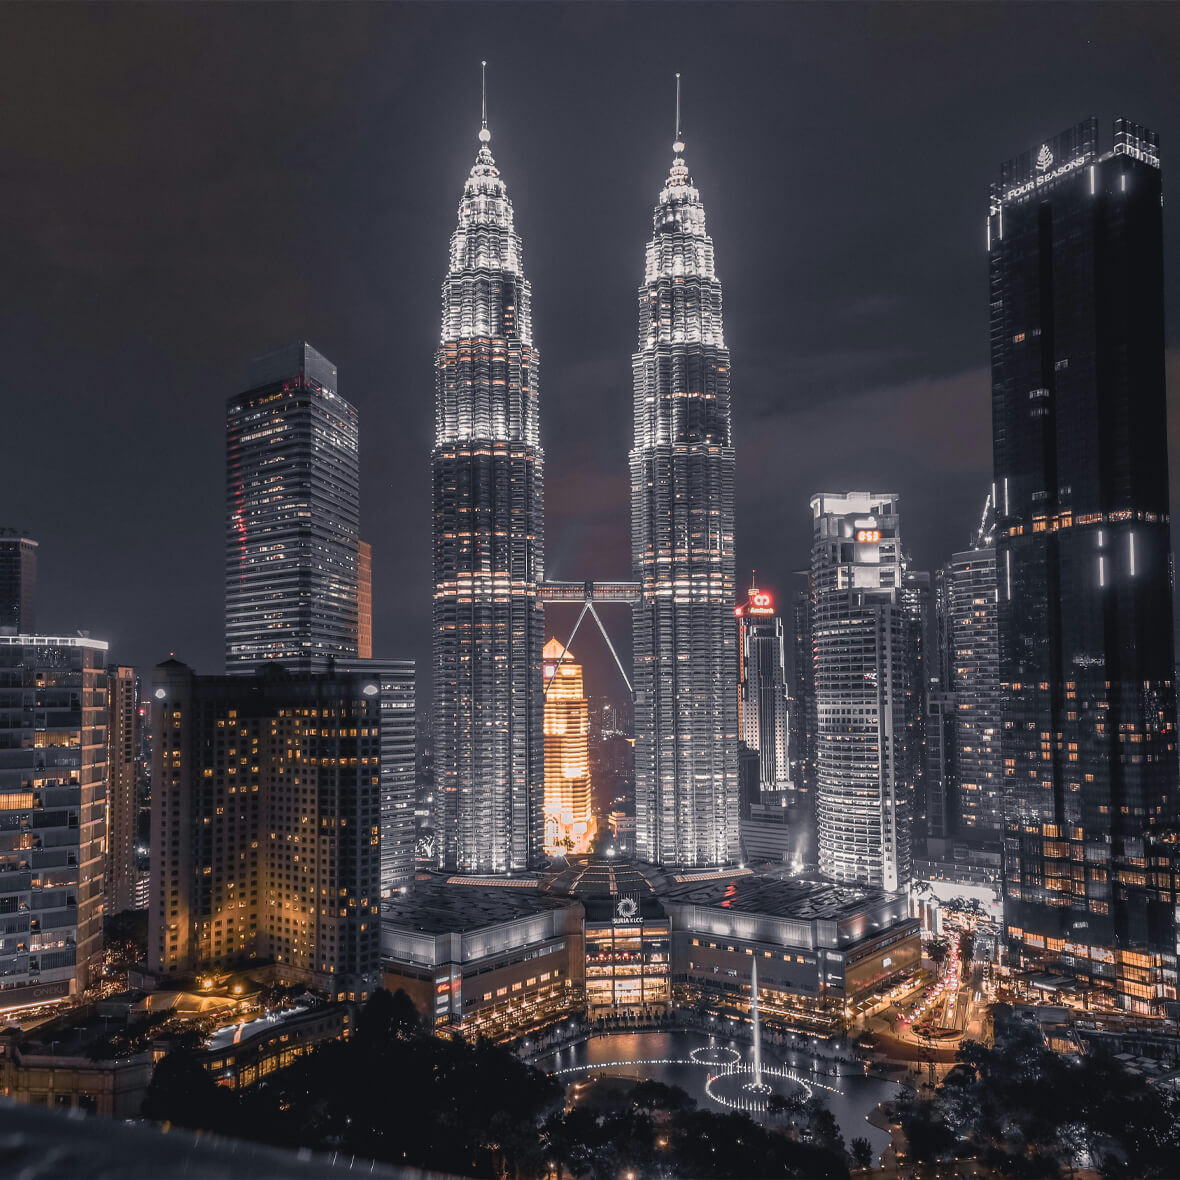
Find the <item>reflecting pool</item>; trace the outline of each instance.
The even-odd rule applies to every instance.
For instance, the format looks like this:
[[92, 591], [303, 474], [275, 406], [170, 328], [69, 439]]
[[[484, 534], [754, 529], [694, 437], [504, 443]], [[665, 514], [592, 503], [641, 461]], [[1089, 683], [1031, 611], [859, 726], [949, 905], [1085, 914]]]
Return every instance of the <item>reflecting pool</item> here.
[[[584, 1042], [545, 1054], [535, 1062], [568, 1086], [605, 1076], [655, 1080], [684, 1089], [702, 1109], [739, 1109], [772, 1126], [777, 1121], [765, 1114], [765, 1096], [753, 1090], [753, 1051], [751, 1043], [689, 1031], [653, 1032], [596, 1034]], [[898, 1083], [865, 1076], [860, 1066], [838, 1061], [812, 1049], [794, 1051], [762, 1044], [763, 1083], [773, 1092], [788, 1096], [795, 1091], [821, 1099], [833, 1113], [847, 1141], [858, 1136], [867, 1138], [878, 1153], [888, 1145], [889, 1134], [867, 1123], [866, 1116], [881, 1102], [893, 1099], [899, 1091]]]

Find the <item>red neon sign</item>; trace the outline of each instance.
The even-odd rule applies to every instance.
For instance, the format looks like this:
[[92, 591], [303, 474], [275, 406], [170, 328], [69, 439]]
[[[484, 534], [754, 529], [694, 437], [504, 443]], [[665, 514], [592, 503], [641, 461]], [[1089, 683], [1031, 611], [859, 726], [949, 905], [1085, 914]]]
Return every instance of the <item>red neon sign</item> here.
[[751, 590], [748, 596], [748, 600], [745, 609], [746, 613], [756, 616], [769, 616], [774, 614], [773, 597], [765, 591]]

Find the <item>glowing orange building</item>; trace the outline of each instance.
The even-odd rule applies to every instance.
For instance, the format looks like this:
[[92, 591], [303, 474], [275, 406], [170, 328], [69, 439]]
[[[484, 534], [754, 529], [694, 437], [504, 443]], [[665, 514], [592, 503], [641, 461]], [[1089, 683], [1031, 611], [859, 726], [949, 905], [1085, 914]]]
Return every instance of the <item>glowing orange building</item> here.
[[544, 802], [544, 846], [547, 854], [587, 852], [597, 830], [592, 811], [588, 748], [588, 705], [584, 693], [582, 668], [556, 639], [551, 639], [543, 648], [543, 672], [545, 691], [543, 720], [545, 781]]

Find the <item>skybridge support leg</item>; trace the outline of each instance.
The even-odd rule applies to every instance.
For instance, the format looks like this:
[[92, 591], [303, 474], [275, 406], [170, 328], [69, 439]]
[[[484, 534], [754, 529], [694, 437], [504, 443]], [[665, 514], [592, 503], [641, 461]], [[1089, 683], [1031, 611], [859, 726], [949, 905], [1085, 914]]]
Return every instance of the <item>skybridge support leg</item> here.
[[628, 689], [630, 695], [634, 698], [634, 690], [613, 644], [602, 621], [592, 603], [587, 601], [584, 607], [583, 614], [587, 608], [596, 622], [604, 638]]
[[[587, 600], [583, 605], [581, 612], [580, 612], [568, 639], [562, 648], [561, 654], [558, 659], [559, 664], [572, 643], [583, 619], [588, 610], [594, 613], [590, 604]], [[543, 699], [547, 694], [552, 680], [545, 682], [543, 689]], [[599, 625], [601, 629], [601, 621]], [[597, 618], [596, 613], [594, 618]]]

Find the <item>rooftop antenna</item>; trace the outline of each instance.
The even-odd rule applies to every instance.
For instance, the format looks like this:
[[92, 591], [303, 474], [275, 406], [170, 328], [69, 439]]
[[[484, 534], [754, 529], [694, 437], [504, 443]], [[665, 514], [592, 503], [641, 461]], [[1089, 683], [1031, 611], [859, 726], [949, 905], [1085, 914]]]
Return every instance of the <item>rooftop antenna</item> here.
[[480, 141], [485, 144], [491, 139], [487, 124], [486, 79], [486, 60], [481, 60], [481, 129], [479, 135]]
[[756, 569], [752, 569], [750, 589], [755, 591], [756, 587]]
[[[682, 143], [681, 136], [681, 115], [680, 111], [681, 103], [681, 99], [680, 80], [681, 76], [678, 71], [675, 76], [676, 80], [676, 108], [675, 131], [675, 145], [679, 145]], [[674, 146], [674, 150], [682, 150], [682, 147], [678, 147]]]

